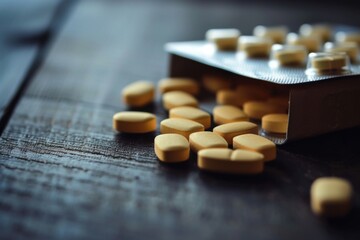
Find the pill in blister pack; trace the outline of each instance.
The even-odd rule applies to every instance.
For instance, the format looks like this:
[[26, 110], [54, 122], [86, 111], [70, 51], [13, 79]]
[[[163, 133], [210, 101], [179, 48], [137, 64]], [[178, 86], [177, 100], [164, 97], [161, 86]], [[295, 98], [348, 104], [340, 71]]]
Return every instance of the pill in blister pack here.
[[305, 63], [307, 55], [307, 50], [304, 46], [300, 46], [284, 45], [276, 44], [272, 46], [271, 51], [271, 60], [273, 60], [269, 63], [273, 63], [273, 66], [282, 65], [280, 66], [293, 65], [302, 65]]
[[321, 47], [321, 41], [320, 37], [316, 36], [304, 36], [294, 33], [289, 33], [287, 36], [286, 43], [289, 45], [304, 46], [307, 50], [309, 52], [315, 52], [320, 51]]
[[324, 51], [327, 52], [333, 53], [340, 52], [345, 52], [349, 57], [351, 61], [352, 62], [356, 62], [358, 57], [359, 52], [359, 48], [357, 44], [354, 42], [346, 42], [338, 43], [328, 42], [324, 44]]
[[306, 73], [310, 75], [319, 74], [343, 73], [350, 72], [350, 63], [348, 55], [342, 52], [338, 53], [313, 53], [309, 54], [308, 66], [307, 67]]

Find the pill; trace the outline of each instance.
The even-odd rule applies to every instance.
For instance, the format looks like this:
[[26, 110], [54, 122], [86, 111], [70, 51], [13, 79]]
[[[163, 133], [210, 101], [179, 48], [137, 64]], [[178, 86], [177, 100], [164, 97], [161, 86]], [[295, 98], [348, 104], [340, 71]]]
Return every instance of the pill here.
[[179, 118], [188, 119], [199, 123], [203, 125], [205, 129], [207, 129], [211, 127], [211, 118], [210, 114], [200, 109], [192, 107], [186, 106], [182, 106], [184, 107], [178, 107], [170, 109], [169, 113], [169, 117], [172, 118]]
[[266, 131], [266, 132], [275, 133], [285, 134], [287, 132], [288, 126], [288, 114], [267, 114], [262, 117], [262, 129]]
[[234, 137], [242, 134], [246, 134], [250, 133], [254, 134], [258, 134], [258, 125], [254, 123], [245, 121], [241, 121], [243, 122], [235, 122], [223, 124], [218, 126], [213, 129], [213, 132], [221, 136], [227, 141], [229, 145], [232, 145]]
[[314, 213], [321, 216], [330, 217], [340, 217], [344, 216], [349, 212], [351, 208], [352, 188], [351, 184], [346, 180], [341, 178], [335, 177], [322, 177], [315, 180], [312, 185], [310, 190], [311, 200], [311, 206]]
[[243, 121], [247, 121], [249, 120], [248, 116], [246, 116], [242, 110], [237, 107], [229, 105], [222, 105], [214, 107], [213, 111], [213, 115], [214, 121], [217, 124], [223, 124], [233, 122]]
[[308, 51], [309, 52], [316, 52], [320, 50], [321, 46], [321, 41], [320, 37], [316, 36], [302, 36], [295, 33], [289, 33], [287, 36], [287, 44], [291, 45], [300, 46], [304, 46]]
[[189, 78], [165, 78], [160, 80], [158, 84], [159, 90], [162, 93], [164, 93], [172, 91], [182, 91], [188, 93], [192, 95], [197, 95], [199, 91], [199, 86], [198, 82], [193, 79]]
[[204, 76], [202, 80], [202, 81], [204, 88], [210, 92], [215, 93], [220, 90], [226, 89], [230, 89], [232, 84], [232, 81], [228, 79], [216, 76]]
[[198, 101], [191, 95], [185, 92], [179, 91], [170, 91], [172, 92], [167, 92], [163, 94], [162, 101], [163, 99], [163, 105], [166, 110], [169, 110], [176, 107], [184, 106], [188, 106], [197, 107], [198, 105]]
[[336, 32], [335, 38], [337, 42], [355, 42], [360, 48], [360, 32], [338, 32], [337, 34]]
[[313, 68], [318, 71], [332, 71], [341, 70], [348, 65], [348, 58], [346, 54], [336, 53], [321, 54], [311, 53], [309, 56], [310, 61]]
[[216, 93], [216, 100], [217, 104], [225, 105], [229, 105], [240, 106], [241, 102], [239, 101], [239, 97], [238, 93], [234, 90], [221, 90]]
[[238, 29], [234, 29], [228, 28], [230, 29], [211, 29], [206, 32], [206, 39], [209, 41], [214, 43], [219, 50], [236, 50], [237, 45], [237, 41], [240, 35], [240, 31]]
[[179, 134], [183, 136], [188, 139], [190, 134], [195, 132], [204, 131], [204, 126], [201, 124], [197, 122], [188, 119], [176, 118], [171, 118], [161, 121], [160, 126], [160, 131], [162, 134], [169, 133], [174, 133]]
[[153, 114], [145, 112], [141, 112], [133, 111], [131, 112], [127, 111], [123, 111], [125, 112], [121, 112], [114, 114], [113, 119], [113, 128], [118, 131], [120, 132], [129, 133], [144, 133], [151, 132], [156, 130], [156, 116]]
[[336, 43], [328, 42], [324, 44], [324, 51], [327, 52], [334, 53], [345, 52], [349, 57], [352, 62], [356, 62], [358, 57], [359, 52], [359, 48], [357, 44], [353, 42]]
[[266, 57], [269, 55], [272, 44], [273, 43], [271, 39], [252, 36], [241, 36], [238, 41], [238, 50], [242, 51], [248, 57]]
[[267, 87], [260, 85], [256, 85], [245, 84], [241, 85], [238, 85], [236, 89], [236, 91], [239, 97], [239, 100], [241, 103], [242, 106], [244, 102], [251, 100], [264, 100], [270, 97], [271, 95], [271, 90]]
[[271, 58], [276, 61], [280, 65], [300, 65], [304, 63], [306, 59], [307, 55], [307, 51], [305, 47], [304, 46], [300, 46], [284, 45], [276, 44], [272, 46], [271, 51]]
[[288, 109], [289, 105], [289, 96], [274, 96], [267, 99], [267, 101], [268, 103], [281, 106], [282, 107], [285, 109]]
[[122, 91], [122, 96], [123, 102], [129, 106], [134, 107], [141, 107], [146, 105], [152, 102], [154, 98], [155, 92], [154, 84], [152, 82], [146, 81], [137, 81], [126, 86]]
[[316, 24], [312, 25], [308, 24], [303, 24], [302, 26], [301, 24], [299, 31], [301, 35], [306, 36], [318, 36], [323, 42], [327, 41], [331, 38], [332, 32], [332, 30], [330, 26], [325, 24]]
[[263, 116], [267, 114], [278, 113], [286, 113], [287, 109], [287, 108], [278, 105], [263, 101], [250, 101], [245, 103], [244, 102], [243, 109], [244, 113], [249, 117], [253, 119], [260, 120]]
[[271, 141], [261, 136], [254, 134], [242, 134], [244, 135], [240, 135], [233, 138], [233, 148], [236, 149], [240, 149], [252, 151], [260, 153], [264, 155], [264, 161], [271, 161], [275, 159], [276, 157], [276, 145]]
[[277, 26], [267, 27], [259, 25], [255, 27], [253, 32], [254, 36], [261, 37], [269, 38], [270, 39], [275, 43], [283, 43], [285, 40], [288, 30], [285, 26]]
[[155, 153], [159, 160], [163, 161], [164, 162], [181, 162], [185, 161], [189, 159], [190, 151], [190, 146], [188, 141], [184, 136], [177, 134], [169, 133], [171, 134], [162, 134], [155, 137], [154, 142], [154, 147]]
[[199, 169], [218, 173], [239, 174], [244, 174], [248, 175], [261, 173], [264, 169], [263, 155], [259, 153], [245, 150], [234, 150], [222, 148], [213, 148], [211, 149], [203, 149], [198, 152], [198, 161], [197, 161]]
[[190, 134], [189, 139], [191, 151], [198, 152], [199, 150], [211, 148], [227, 148], [228, 146], [227, 141], [222, 137], [215, 133], [209, 131], [205, 131], [201, 132], [197, 132]]

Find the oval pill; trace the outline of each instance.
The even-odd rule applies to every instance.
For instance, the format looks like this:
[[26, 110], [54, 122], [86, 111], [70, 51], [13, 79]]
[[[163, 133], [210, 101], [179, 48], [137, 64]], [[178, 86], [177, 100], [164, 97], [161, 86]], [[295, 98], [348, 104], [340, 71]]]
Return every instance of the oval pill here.
[[231, 80], [226, 79], [218, 76], [204, 76], [202, 80], [203, 85], [205, 89], [213, 93], [215, 93], [219, 91], [220, 90], [227, 89], [231, 88], [232, 83]]
[[184, 136], [177, 134], [163, 134], [155, 137], [154, 142], [154, 147], [155, 153], [159, 160], [163, 161], [164, 162], [181, 162], [185, 161], [189, 159], [190, 151], [190, 146], [188, 141]]
[[219, 173], [240, 174], [257, 174], [263, 172], [264, 166], [263, 155], [259, 153], [243, 150], [234, 150], [222, 148], [214, 148], [210, 149], [203, 149], [198, 152], [198, 167], [202, 170], [210, 171]]
[[216, 100], [217, 104], [228, 105], [240, 106], [239, 96], [237, 92], [233, 90], [221, 90], [217, 92], [216, 96]]
[[113, 119], [113, 128], [118, 131], [120, 132], [131, 133], [144, 133], [151, 132], [156, 130], [156, 116], [153, 114], [145, 112], [140, 112], [132, 111], [134, 112], [124, 111], [126, 112], [121, 112], [114, 114]]
[[219, 106], [215, 106], [213, 110], [213, 114], [214, 122], [219, 125], [222, 124], [233, 122], [244, 121], [248, 121], [249, 119], [242, 110], [237, 107], [229, 105], [223, 105]]
[[275, 43], [283, 43], [285, 40], [288, 30], [285, 26], [277, 26], [267, 27], [259, 25], [255, 27], [253, 32], [254, 36], [261, 37], [269, 38], [270, 39]]
[[271, 141], [261, 136], [253, 134], [242, 134], [244, 135], [240, 135], [233, 138], [233, 148], [236, 149], [240, 149], [252, 151], [260, 153], [264, 155], [264, 161], [271, 161], [275, 159], [276, 157], [276, 145]]
[[221, 136], [227, 141], [229, 145], [232, 145], [234, 137], [242, 134], [246, 134], [250, 133], [254, 134], [258, 134], [258, 125], [254, 123], [245, 121], [241, 121], [243, 122], [235, 122], [223, 124], [218, 126], [213, 129], [213, 132]]
[[197, 122], [191, 120], [179, 118], [171, 118], [161, 121], [160, 126], [160, 131], [162, 134], [167, 133], [174, 133], [179, 134], [183, 136], [188, 139], [190, 134], [195, 132], [204, 131], [204, 126], [201, 124]]
[[253, 119], [260, 120], [264, 115], [274, 113], [286, 113], [287, 109], [279, 105], [273, 104], [268, 102], [258, 101], [250, 101], [245, 103], [244, 103], [243, 107], [244, 113], [248, 116]]
[[182, 106], [184, 107], [178, 107], [170, 109], [169, 113], [169, 117], [172, 118], [179, 118], [188, 119], [199, 123], [203, 125], [205, 129], [207, 129], [211, 127], [211, 118], [210, 114], [200, 109], [192, 107], [186, 106]]
[[252, 36], [240, 36], [238, 42], [238, 50], [244, 52], [246, 56], [251, 57], [266, 57], [269, 55], [272, 44], [273, 43], [271, 39]]
[[200, 150], [210, 148], [225, 148], [229, 147], [225, 139], [215, 133], [207, 131], [202, 131], [204, 132], [197, 132], [190, 134], [189, 139], [191, 151], [192, 149], [194, 152], [198, 152]]
[[262, 129], [263, 129], [268, 132], [273, 133], [277, 133], [284, 134], [287, 132], [288, 126], [288, 114], [269, 114], [262, 117]]
[[165, 95], [164, 93], [162, 98], [163, 102], [163, 105], [166, 110], [169, 110], [173, 108], [183, 106], [187, 106], [198, 107], [198, 101], [191, 95], [185, 92], [179, 91], [172, 91], [170, 92], [166, 92]]
[[206, 32], [206, 39], [209, 41], [214, 43], [219, 50], [236, 50], [237, 46], [237, 41], [240, 35], [240, 31], [237, 29], [211, 29]]
[[360, 48], [360, 31], [356, 32], [340, 32], [336, 33], [335, 38], [337, 42], [355, 42]]
[[341, 217], [346, 215], [350, 211], [351, 205], [352, 192], [353, 192], [351, 184], [346, 180], [341, 178], [335, 177], [323, 177], [315, 180], [312, 185], [310, 190], [311, 200], [311, 206], [314, 213], [318, 215], [329, 217]]
[[164, 93], [172, 91], [180, 91], [185, 92], [192, 95], [197, 95], [199, 91], [199, 85], [197, 81], [193, 79], [189, 78], [165, 78], [160, 80], [158, 84], [159, 90], [162, 93]]
[[312, 24], [314, 25], [307, 24], [303, 24], [302, 26], [301, 24], [299, 31], [301, 35], [306, 36], [315, 36], [320, 37], [320, 38], [323, 42], [327, 41], [331, 38], [332, 30], [330, 26], [325, 24]]
[[307, 55], [307, 51], [305, 47], [303, 46], [282, 45], [277, 44], [272, 46], [271, 55], [272, 55], [272, 59], [277, 61], [280, 65], [285, 65], [283, 66], [290, 65], [299, 65], [304, 63], [306, 59]]
[[321, 46], [321, 41], [320, 37], [316, 36], [302, 36], [295, 33], [289, 33], [287, 36], [287, 44], [291, 45], [300, 46], [304, 46], [308, 51], [309, 52], [316, 52], [320, 50]]
[[328, 42], [324, 44], [324, 48], [325, 52], [335, 53], [344, 52], [347, 54], [352, 62], [356, 62], [359, 54], [359, 48], [357, 44], [353, 42], [336, 43]]
[[344, 53], [343, 55], [337, 54], [339, 55], [320, 55], [311, 59], [311, 61], [312, 67], [318, 71], [330, 71], [341, 70], [345, 67], [347, 66], [347, 57]]
[[122, 90], [122, 94], [123, 102], [129, 106], [134, 107], [141, 107], [146, 105], [150, 103], [154, 100], [155, 90], [154, 84], [152, 82], [146, 81], [138, 81], [128, 85]]

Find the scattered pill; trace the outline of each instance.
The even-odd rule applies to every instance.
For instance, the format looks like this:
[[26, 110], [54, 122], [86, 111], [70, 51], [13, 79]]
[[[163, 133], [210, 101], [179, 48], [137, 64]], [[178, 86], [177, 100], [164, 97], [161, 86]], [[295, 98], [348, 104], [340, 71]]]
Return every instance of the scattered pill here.
[[185, 92], [179, 91], [170, 91], [172, 92], [167, 92], [163, 94], [163, 105], [166, 110], [169, 110], [173, 108], [183, 106], [187, 106], [198, 107], [198, 101], [191, 95]]
[[335, 177], [323, 177], [315, 180], [311, 187], [311, 206], [314, 213], [321, 216], [330, 217], [341, 217], [346, 215], [350, 211], [351, 205], [352, 191], [352, 187], [350, 183], [346, 180], [341, 178]]
[[279, 65], [299, 65], [304, 64], [305, 61], [307, 56], [307, 51], [305, 47], [304, 46], [300, 46], [284, 45], [276, 44], [272, 46], [271, 51], [271, 58], [279, 63]]
[[172, 91], [180, 91], [188, 93], [192, 95], [197, 95], [199, 91], [199, 86], [198, 82], [193, 79], [189, 78], [164, 78], [166, 79], [161, 79], [158, 84], [160, 93], [164, 93]]
[[237, 41], [240, 35], [240, 31], [237, 29], [211, 29], [206, 32], [206, 39], [209, 41], [214, 43], [219, 50], [236, 50], [237, 46]]
[[358, 57], [359, 52], [359, 48], [357, 44], [354, 42], [350, 42], [336, 43], [328, 42], [324, 44], [324, 51], [327, 52], [333, 53], [344, 52], [347, 54], [352, 62], [356, 62]]
[[164, 162], [181, 162], [185, 161], [189, 159], [190, 151], [190, 146], [188, 141], [184, 136], [177, 134], [163, 134], [155, 137], [154, 142], [154, 147], [155, 153], [159, 160], [163, 161]]
[[253, 32], [254, 36], [260, 37], [267, 38], [271, 39], [274, 43], [283, 43], [285, 40], [288, 30], [285, 26], [277, 26], [269, 27], [261, 26], [261, 25], [255, 27]]
[[337, 34], [336, 32], [335, 38], [337, 42], [353, 42], [357, 43], [360, 48], [360, 32], [338, 32]]
[[124, 111], [126, 112], [121, 112], [114, 114], [113, 119], [113, 128], [118, 131], [120, 132], [129, 133], [144, 133], [151, 132], [156, 130], [156, 116], [153, 114], [145, 112], [140, 112], [132, 111], [134, 112]]
[[189, 139], [191, 151], [197, 152], [200, 150], [210, 148], [227, 148], [228, 146], [227, 142], [224, 138], [220, 136], [215, 133], [207, 131], [202, 131], [204, 132], [197, 132], [190, 134]]
[[348, 56], [344, 53], [311, 53], [310, 55], [309, 53], [309, 58], [308, 69], [312, 69], [318, 72], [335, 71], [340, 71], [346, 68], [349, 64], [349, 60]]
[[307, 52], [316, 52], [320, 50], [321, 46], [321, 41], [320, 37], [316, 36], [302, 36], [295, 33], [289, 33], [287, 36], [287, 44], [291, 45], [302, 46], [307, 47], [305, 48], [309, 51]]
[[243, 109], [244, 113], [249, 117], [253, 119], [260, 120], [263, 116], [267, 114], [278, 113], [286, 113], [287, 109], [287, 108], [278, 105], [263, 101], [250, 101], [245, 103], [244, 102]]
[[234, 90], [221, 90], [217, 92], [216, 96], [216, 100], [217, 104], [225, 105], [229, 105], [240, 106], [241, 102], [239, 101], [239, 97], [238, 93]]
[[234, 137], [242, 134], [246, 134], [250, 133], [254, 134], [258, 134], [258, 125], [254, 123], [245, 121], [241, 121], [243, 122], [235, 122], [223, 124], [218, 126], [213, 129], [213, 132], [221, 136], [227, 141], [229, 145], [232, 145]]
[[308, 24], [303, 24], [302, 26], [301, 24], [299, 31], [301, 35], [306, 36], [315, 36], [320, 37], [320, 38], [323, 42], [327, 41], [331, 38], [332, 32], [332, 30], [330, 26], [325, 24], [316, 24], [312, 25]]
[[195, 132], [204, 131], [204, 126], [201, 124], [197, 122], [188, 119], [176, 118], [171, 118], [161, 121], [160, 126], [160, 131], [162, 134], [169, 133], [174, 133], [179, 134], [183, 136], [188, 139], [190, 134]]
[[271, 161], [275, 159], [276, 157], [276, 145], [271, 141], [261, 136], [254, 134], [242, 134], [244, 135], [240, 135], [233, 138], [233, 148], [236, 149], [240, 149], [252, 151], [260, 153], [264, 155], [264, 161]]
[[184, 107], [178, 107], [170, 109], [169, 113], [169, 117], [172, 118], [182, 118], [191, 120], [199, 123], [203, 125], [205, 129], [207, 129], [211, 127], [211, 118], [210, 114], [200, 109], [192, 107], [186, 106], [182, 106]]
[[236, 91], [239, 97], [238, 98], [242, 106], [246, 101], [253, 100], [264, 100], [270, 97], [271, 95], [271, 91], [267, 87], [259, 85], [253, 85], [247, 84], [249, 85], [239, 85], [237, 86]]
[[223, 124], [233, 122], [243, 121], [247, 121], [249, 120], [248, 116], [246, 116], [242, 110], [234, 106], [228, 105], [222, 105], [214, 107], [213, 112], [214, 122], [217, 124]]
[[266, 57], [269, 55], [272, 44], [273, 43], [271, 39], [252, 36], [241, 36], [238, 41], [238, 50], [244, 52], [247, 57]]
[[287, 132], [288, 126], [288, 114], [268, 114], [262, 117], [262, 129], [266, 131], [266, 132], [275, 133], [285, 134]]
[[213, 93], [215, 93], [220, 90], [226, 89], [230, 89], [232, 84], [231, 80], [226, 79], [218, 76], [204, 76], [202, 80], [203, 85], [205, 89]]
[[245, 150], [234, 150], [222, 148], [214, 148], [210, 149], [203, 149], [198, 152], [198, 167], [203, 170], [220, 173], [237, 174], [246, 174], [244, 175], [257, 174], [263, 172], [264, 166], [263, 155], [259, 153], [254, 152]]
[[134, 107], [141, 107], [147, 105], [152, 102], [154, 98], [155, 92], [154, 84], [152, 82], [146, 81], [138, 81], [128, 85], [122, 90], [122, 94], [123, 102], [129, 106]]
[[289, 105], [289, 96], [274, 96], [269, 98], [268, 97], [267, 102], [275, 105], [278, 105], [284, 108], [284, 109], [288, 109]]

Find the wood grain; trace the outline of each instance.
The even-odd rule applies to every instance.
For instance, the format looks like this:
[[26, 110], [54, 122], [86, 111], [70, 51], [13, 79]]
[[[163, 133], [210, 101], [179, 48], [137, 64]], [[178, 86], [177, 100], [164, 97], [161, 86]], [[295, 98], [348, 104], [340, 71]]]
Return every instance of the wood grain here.
[[[279, 149], [277, 161], [266, 165], [265, 174], [255, 177], [229, 177], [198, 172], [194, 155], [188, 163], [177, 165], [160, 164], [153, 151], [153, 138], [159, 132], [139, 136], [114, 133], [111, 128], [111, 117], [116, 112], [127, 108], [120, 102], [120, 89], [129, 82], [139, 79], [148, 79], [155, 82], [166, 75], [167, 57], [162, 49], [165, 42], [202, 38], [205, 30], [211, 27], [230, 25], [235, 22], [246, 30], [252, 28], [257, 22], [245, 26], [245, 20], [259, 11], [268, 14], [257, 19], [264, 22], [271, 18], [275, 25], [278, 20], [272, 18], [282, 11], [274, 9], [268, 13], [265, 8], [227, 4], [175, 3], [133, 3], [93, 1], [83, 1], [76, 5], [50, 51], [45, 61], [21, 99], [0, 140], [0, 235], [2, 239], [19, 238], [58, 239], [76, 238], [95, 239], [220, 239], [358, 239], [360, 235], [358, 224], [360, 217], [360, 199], [358, 193], [360, 189], [359, 134], [359, 128], [293, 143]], [[309, 204], [309, 188], [315, 177], [333, 175], [345, 177], [353, 183], [355, 191], [354, 208], [350, 215], [341, 221], [327, 221], [313, 216]], [[157, 113], [159, 121], [168, 116], [161, 106], [158, 96], [156, 103], [143, 110]], [[291, 22], [302, 21], [301, 14], [294, 10], [286, 11], [286, 16], [295, 16]], [[209, 111], [214, 105], [214, 101], [203, 100], [200, 105]]]

